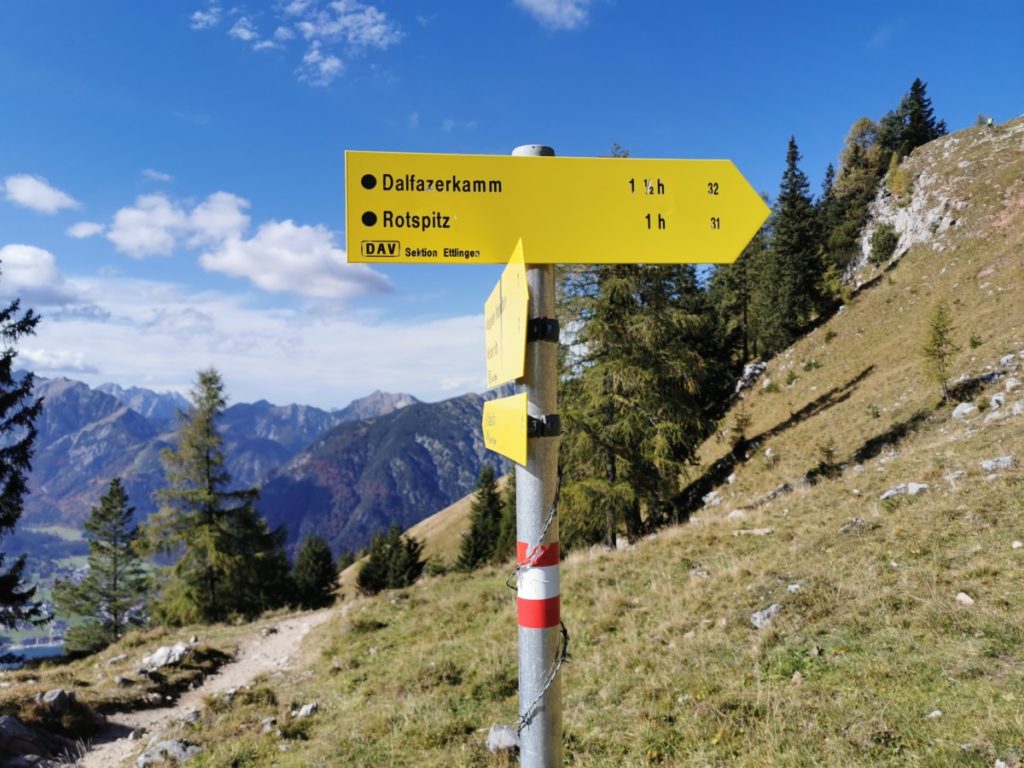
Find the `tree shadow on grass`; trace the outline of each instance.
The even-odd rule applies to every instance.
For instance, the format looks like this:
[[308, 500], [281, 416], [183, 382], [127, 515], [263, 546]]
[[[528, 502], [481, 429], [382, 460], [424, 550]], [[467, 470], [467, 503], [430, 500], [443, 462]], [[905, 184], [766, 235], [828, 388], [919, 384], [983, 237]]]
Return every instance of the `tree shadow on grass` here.
[[694, 480], [672, 499], [676, 522], [685, 521], [696, 510], [700, 508], [704, 496], [726, 481], [737, 465], [746, 461], [748, 452], [751, 448], [848, 399], [858, 385], [874, 371], [875, 365], [870, 365], [849, 381], [828, 391], [806, 405], [775, 426], [755, 436], [738, 440], [729, 453], [710, 466], [704, 474]]
[[851, 458], [855, 463], [861, 463], [877, 456], [886, 448], [897, 445], [909, 435], [917, 430], [933, 413], [934, 409], [921, 409], [904, 421], [891, 425], [887, 430], [865, 441], [863, 445], [854, 452]]

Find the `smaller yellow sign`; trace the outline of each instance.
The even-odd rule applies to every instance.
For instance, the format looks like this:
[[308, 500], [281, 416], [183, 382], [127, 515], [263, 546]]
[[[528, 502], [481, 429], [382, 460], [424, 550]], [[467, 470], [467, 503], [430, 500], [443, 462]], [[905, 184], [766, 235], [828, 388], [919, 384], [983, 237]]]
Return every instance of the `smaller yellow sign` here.
[[484, 402], [482, 425], [485, 445], [487, 449], [503, 455], [524, 466], [527, 464], [527, 417], [528, 413], [527, 394], [523, 394]]
[[494, 387], [520, 378], [524, 375], [528, 308], [528, 291], [522, 241], [519, 239], [509, 262], [485, 304], [485, 342], [487, 387]]

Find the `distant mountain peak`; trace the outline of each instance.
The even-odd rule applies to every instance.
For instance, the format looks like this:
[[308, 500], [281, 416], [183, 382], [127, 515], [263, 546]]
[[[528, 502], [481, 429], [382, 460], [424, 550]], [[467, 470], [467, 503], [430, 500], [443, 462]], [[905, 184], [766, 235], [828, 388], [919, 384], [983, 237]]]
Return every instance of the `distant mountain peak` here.
[[190, 404], [183, 396], [176, 392], [164, 392], [160, 393], [144, 388], [133, 386], [126, 388], [114, 383], [106, 383], [95, 387], [96, 391], [112, 396], [132, 410], [147, 418], [164, 422], [172, 420], [176, 417], [179, 410], [186, 412]]
[[382, 416], [420, 402], [416, 397], [405, 393], [388, 393], [380, 390], [376, 390], [369, 395], [352, 401], [349, 405], [335, 413], [343, 421], [355, 421]]

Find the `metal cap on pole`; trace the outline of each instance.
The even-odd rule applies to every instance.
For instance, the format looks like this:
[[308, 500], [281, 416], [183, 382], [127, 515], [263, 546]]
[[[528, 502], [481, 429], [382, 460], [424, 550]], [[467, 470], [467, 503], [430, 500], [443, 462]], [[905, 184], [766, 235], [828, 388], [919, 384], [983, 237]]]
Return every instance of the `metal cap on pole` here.
[[[559, 440], [556, 429], [528, 439], [528, 464], [516, 466], [517, 551], [519, 566], [518, 588], [520, 729], [520, 765], [524, 768], [556, 768], [562, 766], [562, 714], [559, 664], [561, 633], [560, 610], [558, 524], [555, 506], [558, 480], [557, 473]], [[544, 337], [528, 342], [523, 385], [528, 403], [528, 415], [546, 424], [557, 424], [557, 406], [557, 338]], [[529, 291], [529, 319], [539, 323], [556, 318], [554, 265], [527, 265], [526, 274]], [[552, 157], [556, 152], [550, 147], [537, 144], [517, 146], [511, 155], [521, 157]]]

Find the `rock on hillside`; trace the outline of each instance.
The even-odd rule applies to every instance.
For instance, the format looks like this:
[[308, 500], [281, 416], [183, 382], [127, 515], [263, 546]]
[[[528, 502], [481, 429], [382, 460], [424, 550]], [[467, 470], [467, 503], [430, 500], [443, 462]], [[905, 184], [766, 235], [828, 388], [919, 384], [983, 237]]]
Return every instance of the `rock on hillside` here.
[[406, 529], [473, 490], [484, 461], [505, 465], [485, 450], [479, 427], [484, 399], [477, 395], [467, 395], [439, 403], [415, 403], [380, 418], [340, 424], [301, 453], [265, 484], [259, 507], [273, 526], [286, 524], [291, 546], [310, 534], [322, 535], [336, 552], [358, 549], [368, 544], [373, 534], [395, 523]]
[[945, 251], [949, 246], [944, 234], [957, 225], [964, 212], [972, 203], [968, 184], [964, 183], [986, 167], [992, 158], [1020, 146], [1024, 139], [1024, 121], [1018, 120], [973, 135], [962, 133], [946, 136], [916, 149], [901, 167], [901, 171], [910, 181], [912, 187], [909, 193], [900, 197], [893, 194], [887, 185], [883, 184], [870, 208], [870, 220], [862, 233], [860, 261], [852, 267], [859, 270], [867, 264], [871, 251], [871, 238], [880, 225], [891, 225], [899, 238], [895, 253], [897, 258], [919, 243], [928, 245], [935, 251]]

